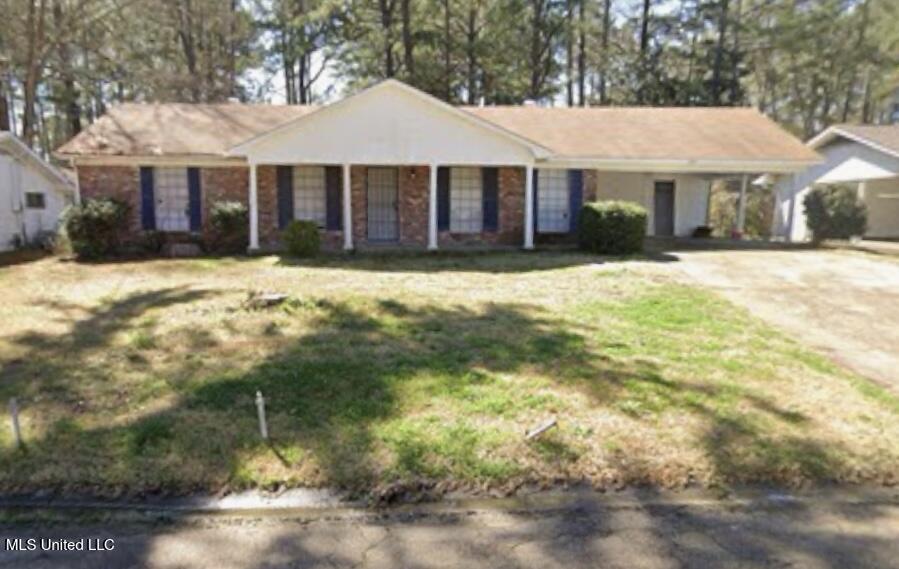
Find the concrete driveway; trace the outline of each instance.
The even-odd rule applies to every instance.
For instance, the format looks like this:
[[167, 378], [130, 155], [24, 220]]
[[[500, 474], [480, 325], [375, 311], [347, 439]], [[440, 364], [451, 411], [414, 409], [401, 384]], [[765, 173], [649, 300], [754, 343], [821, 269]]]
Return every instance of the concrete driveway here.
[[807, 345], [829, 354], [832, 359], [865, 376], [899, 392], [899, 259], [859, 253], [819, 250], [721, 250], [715, 251], [672, 251], [680, 262], [672, 263], [695, 283], [711, 288]]

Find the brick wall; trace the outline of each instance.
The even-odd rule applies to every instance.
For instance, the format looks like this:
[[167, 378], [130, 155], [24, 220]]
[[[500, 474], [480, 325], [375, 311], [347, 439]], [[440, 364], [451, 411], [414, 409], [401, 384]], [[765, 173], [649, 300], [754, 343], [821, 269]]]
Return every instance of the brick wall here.
[[[277, 184], [277, 166], [259, 166], [257, 170], [257, 194], [259, 213], [259, 233], [260, 247], [278, 249], [281, 245], [278, 209]], [[343, 245], [343, 231], [329, 231], [323, 229], [320, 231], [322, 247], [331, 250], [340, 249]]]
[[524, 223], [524, 204], [525, 172], [524, 168], [506, 167], [500, 167], [498, 175], [498, 196], [499, 202], [498, 227], [496, 232], [483, 232], [475, 234], [468, 233], [460, 234], [443, 231], [439, 235], [439, 246], [452, 245], [472, 245], [495, 244], [519, 246], [523, 245]]
[[140, 195], [139, 168], [134, 166], [78, 166], [77, 171], [80, 193], [83, 200], [101, 198], [113, 198], [127, 203], [130, 208], [130, 228], [135, 233], [141, 231], [140, 210]]
[[[501, 167], [499, 171], [499, 215], [497, 231], [474, 234], [455, 234], [440, 232], [439, 245], [492, 244], [519, 246], [523, 243], [524, 209], [524, 186], [525, 172], [523, 168]], [[426, 247], [428, 232], [429, 170], [427, 166], [398, 167], [400, 244]], [[111, 197], [122, 200], [131, 206], [131, 226], [134, 232], [140, 232], [140, 195], [139, 168], [135, 166], [78, 166], [78, 173], [82, 198]], [[206, 229], [212, 202], [222, 200], [248, 201], [249, 168], [240, 166], [201, 169], [203, 200], [203, 224]], [[276, 166], [260, 166], [257, 171], [260, 242], [263, 246], [278, 247], [280, 240], [278, 224]], [[353, 166], [351, 170], [352, 213], [354, 242], [362, 247], [367, 243], [367, 211], [366, 180], [367, 166]], [[597, 176], [595, 170], [584, 170], [584, 201], [596, 200], [597, 195]], [[322, 242], [325, 248], [338, 249], [342, 247], [343, 231], [322, 231]]]
[[584, 203], [588, 202], [595, 201], [597, 197], [598, 187], [598, 180], [597, 171], [591, 169], [589, 170], [584, 170], [583, 181], [583, 189]]
[[412, 166], [398, 168], [400, 243], [406, 245], [418, 245], [426, 248], [429, 226], [429, 166]]
[[236, 201], [248, 206], [249, 168], [241, 166], [234, 167], [208, 168], [201, 169], [201, 191], [203, 203], [202, 220], [203, 234], [209, 233], [210, 228], [210, 212], [213, 204], [222, 201]]

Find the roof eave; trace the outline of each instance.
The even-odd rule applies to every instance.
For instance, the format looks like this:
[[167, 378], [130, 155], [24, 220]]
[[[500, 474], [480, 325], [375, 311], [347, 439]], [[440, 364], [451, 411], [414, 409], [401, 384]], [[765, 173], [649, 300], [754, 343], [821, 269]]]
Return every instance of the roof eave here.
[[629, 172], [707, 173], [791, 173], [800, 171], [824, 161], [820, 158], [811, 160], [755, 159], [672, 159], [615, 158], [583, 157], [556, 155], [544, 161], [545, 164], [562, 167], [591, 167], [599, 170]]
[[19, 156], [22, 156], [36, 164], [50, 177], [52, 178], [68, 191], [75, 192], [74, 186], [64, 175], [38, 155], [31, 149], [15, 136], [8, 132], [4, 132], [0, 134], [0, 143], [6, 142], [10, 142], [16, 150]]
[[807, 145], [811, 148], [816, 149], [822, 147], [838, 137], [842, 137], [857, 143], [861, 144], [888, 155], [899, 158], [899, 151], [894, 150], [872, 141], [860, 135], [855, 134], [837, 126], [830, 126], [822, 132], [808, 141]]

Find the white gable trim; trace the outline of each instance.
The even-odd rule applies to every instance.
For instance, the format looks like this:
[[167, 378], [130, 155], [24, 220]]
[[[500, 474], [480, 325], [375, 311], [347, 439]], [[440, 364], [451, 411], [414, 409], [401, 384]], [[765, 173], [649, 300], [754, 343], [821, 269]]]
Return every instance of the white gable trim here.
[[16, 137], [9, 133], [0, 133], [0, 146], [5, 146], [15, 158], [21, 159], [30, 163], [43, 173], [44, 177], [54, 183], [57, 190], [75, 193], [75, 189], [67, 178], [55, 168], [48, 163]]
[[246, 156], [256, 146], [273, 136], [294, 128], [304, 123], [327, 114], [332, 114], [340, 111], [354, 101], [376, 91], [386, 89], [394, 89], [413, 96], [424, 102], [441, 110], [453, 117], [466, 123], [500, 136], [508, 141], [528, 149], [536, 159], [549, 157], [553, 153], [548, 148], [474, 115], [461, 110], [430, 95], [394, 79], [388, 79], [373, 86], [329, 105], [324, 106], [264, 133], [255, 136], [229, 149], [226, 155], [233, 156]]
[[842, 137], [857, 143], [861, 144], [888, 155], [899, 158], [899, 152], [885, 147], [853, 133], [848, 132], [836, 126], [831, 126], [810, 140], [807, 145], [813, 149], [819, 148], [829, 143], [838, 137]]

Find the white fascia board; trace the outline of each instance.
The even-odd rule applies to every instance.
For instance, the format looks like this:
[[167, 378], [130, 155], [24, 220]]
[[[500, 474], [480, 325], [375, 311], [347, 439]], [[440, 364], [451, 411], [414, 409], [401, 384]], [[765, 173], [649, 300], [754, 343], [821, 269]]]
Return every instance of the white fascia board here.
[[885, 147], [853, 133], [843, 130], [836, 126], [832, 126], [810, 140], [807, 145], [813, 149], [816, 149], [827, 144], [839, 136], [858, 143], [888, 155], [899, 158], [899, 152]]
[[225, 167], [248, 166], [247, 161], [241, 158], [211, 155], [131, 155], [125, 156], [119, 155], [113, 156], [91, 155], [75, 155], [57, 154], [58, 157], [68, 159], [75, 166], [155, 166], [164, 167], [168, 166], [177, 167]]
[[536, 167], [557, 168], [587, 168], [608, 171], [631, 172], [697, 173], [719, 173], [728, 174], [751, 173], [789, 173], [801, 171], [822, 161], [715, 160], [604, 159], [555, 157], [535, 163]]
[[25, 160], [35, 165], [46, 174], [50, 178], [66, 191], [74, 192], [74, 188], [70, 182], [65, 176], [16, 137], [9, 133], [0, 133], [0, 145], [7, 145], [10, 149], [14, 157]]

